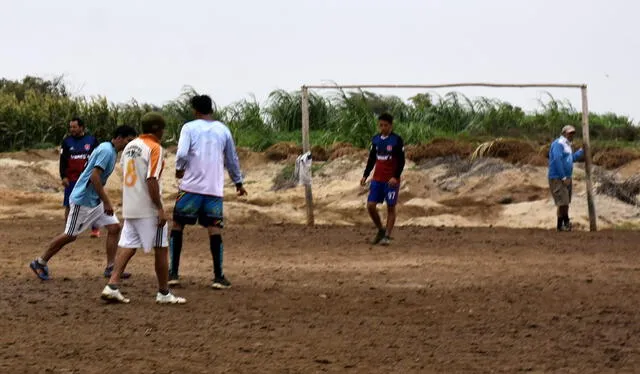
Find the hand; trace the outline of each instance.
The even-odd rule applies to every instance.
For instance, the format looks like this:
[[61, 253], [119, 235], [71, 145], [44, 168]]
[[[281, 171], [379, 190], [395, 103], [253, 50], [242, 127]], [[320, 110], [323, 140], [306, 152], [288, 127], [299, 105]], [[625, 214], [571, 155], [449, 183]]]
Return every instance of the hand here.
[[247, 195], [247, 192], [245, 188], [244, 187], [240, 187], [238, 188], [237, 189], [237, 194], [238, 196], [242, 196]]
[[572, 182], [571, 178], [567, 178], [563, 180], [563, 182], [566, 186], [570, 186]]
[[398, 179], [394, 178], [391, 178], [388, 182], [388, 184], [392, 187], [396, 187], [399, 183]]
[[182, 179], [184, 176], [185, 171], [183, 170], [176, 170], [176, 174], [175, 175], [177, 179]]
[[109, 216], [113, 216], [114, 212], [114, 210], [110, 202], [106, 201], [108, 202], [103, 202], [104, 210], [105, 214], [106, 214]]
[[62, 184], [65, 188], [69, 187], [70, 183], [69, 185], [69, 179], [67, 178], [63, 178], [62, 180]]
[[368, 178], [364, 177], [360, 180], [360, 185], [364, 187], [366, 184], [367, 179]]
[[167, 221], [165, 213], [163, 209], [161, 208], [159, 209], [158, 210], [158, 227], [163, 227], [166, 225]]

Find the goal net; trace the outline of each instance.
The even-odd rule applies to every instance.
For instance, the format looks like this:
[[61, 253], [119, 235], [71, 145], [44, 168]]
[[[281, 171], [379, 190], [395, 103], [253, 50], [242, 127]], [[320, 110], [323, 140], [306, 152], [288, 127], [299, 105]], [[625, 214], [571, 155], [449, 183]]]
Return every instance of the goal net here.
[[[407, 211], [405, 224], [438, 225], [451, 217], [456, 208], [464, 208], [468, 214], [491, 216], [498, 209], [511, 208], [501, 219], [483, 220], [497, 225], [539, 209], [555, 212], [546, 177], [547, 154], [551, 141], [559, 136], [563, 125], [573, 125], [577, 130], [574, 151], [581, 147], [585, 156], [574, 169], [574, 201], [571, 206], [573, 216], [584, 217], [584, 226], [593, 231], [597, 229], [594, 199], [587, 91], [586, 84], [527, 84], [453, 83], [421, 85], [305, 85], [301, 87], [302, 135], [303, 154], [297, 159], [296, 172], [304, 186], [307, 224], [315, 225], [317, 210], [327, 211], [321, 220], [327, 223], [345, 219], [328, 212], [327, 206], [352, 211], [365, 200], [366, 188], [358, 192], [358, 202], [328, 200], [329, 196], [347, 194], [346, 190], [323, 190], [314, 198], [314, 189], [319, 190], [318, 179], [329, 174], [358, 183], [362, 175], [362, 165], [366, 160], [369, 141], [377, 131], [377, 115], [387, 111], [394, 116], [393, 131], [403, 137], [407, 162], [400, 189], [399, 218]], [[581, 111], [550, 97], [547, 102], [540, 101], [542, 111], [530, 112], [506, 102], [484, 97], [471, 99], [451, 90], [470, 87], [503, 88], [573, 89], [581, 92]], [[405, 101], [396, 96], [385, 96], [375, 93], [383, 90], [419, 91]], [[333, 93], [335, 110], [328, 114], [321, 96]], [[321, 170], [327, 157], [343, 160], [341, 166], [331, 165], [332, 173]], [[332, 144], [328, 156], [312, 144]], [[440, 89], [450, 90], [444, 96], [433, 92]], [[321, 184], [331, 184], [332, 180], [322, 180]], [[582, 204], [582, 212], [574, 206]], [[520, 227], [528, 227], [524, 220]]]

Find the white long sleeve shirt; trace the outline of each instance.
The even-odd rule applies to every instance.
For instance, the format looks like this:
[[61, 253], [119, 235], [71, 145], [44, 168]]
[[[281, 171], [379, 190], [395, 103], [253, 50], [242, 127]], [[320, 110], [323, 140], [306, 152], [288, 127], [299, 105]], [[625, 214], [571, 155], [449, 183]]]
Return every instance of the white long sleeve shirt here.
[[239, 162], [231, 132], [222, 122], [199, 119], [184, 124], [181, 130], [176, 156], [176, 169], [185, 171], [184, 176], [180, 183], [180, 190], [188, 192], [219, 197], [223, 197], [224, 179], [224, 168], [227, 167], [230, 177], [235, 184], [242, 183], [242, 177]]

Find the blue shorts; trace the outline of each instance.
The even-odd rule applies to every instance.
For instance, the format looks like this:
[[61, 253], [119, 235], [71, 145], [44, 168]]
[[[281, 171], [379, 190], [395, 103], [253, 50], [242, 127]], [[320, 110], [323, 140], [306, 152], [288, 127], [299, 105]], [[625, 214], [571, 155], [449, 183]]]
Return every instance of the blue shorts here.
[[69, 207], [69, 199], [70, 195], [73, 190], [74, 186], [75, 186], [76, 182], [70, 182], [68, 187], [65, 187], [64, 194], [63, 206], [65, 207]]
[[399, 186], [391, 187], [388, 183], [375, 181], [371, 181], [369, 193], [367, 202], [374, 202], [379, 204], [386, 201], [387, 205], [391, 207], [396, 205], [398, 197], [399, 191]]
[[216, 227], [223, 228], [223, 199], [219, 197], [179, 191], [174, 208], [173, 217], [174, 222], [183, 225], [193, 225], [197, 222], [204, 227]]

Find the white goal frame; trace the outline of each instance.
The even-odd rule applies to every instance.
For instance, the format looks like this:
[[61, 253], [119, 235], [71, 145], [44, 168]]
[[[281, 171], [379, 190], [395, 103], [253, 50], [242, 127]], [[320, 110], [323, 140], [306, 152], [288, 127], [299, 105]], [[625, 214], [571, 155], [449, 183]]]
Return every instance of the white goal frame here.
[[[590, 227], [590, 231], [597, 231], [595, 206], [593, 199], [593, 189], [591, 173], [592, 164], [589, 131], [589, 115], [586, 84], [533, 83], [523, 84], [474, 83], [452, 83], [448, 84], [429, 84], [425, 85], [405, 84], [380, 84], [376, 85], [372, 84], [350, 85], [303, 85], [301, 88], [302, 93], [301, 97], [302, 113], [302, 133], [303, 153], [310, 152], [310, 143], [309, 130], [310, 126], [309, 103], [309, 89], [323, 90], [330, 89], [350, 89], [399, 88], [422, 89], [449, 88], [454, 87], [497, 87], [502, 88], [506, 87], [515, 88], [577, 88], [581, 90], [582, 98], [582, 129], [584, 145], [587, 198], [588, 211]], [[314, 217], [313, 198], [311, 184], [310, 182], [305, 184], [305, 196], [307, 216], [307, 225], [314, 226]]]

